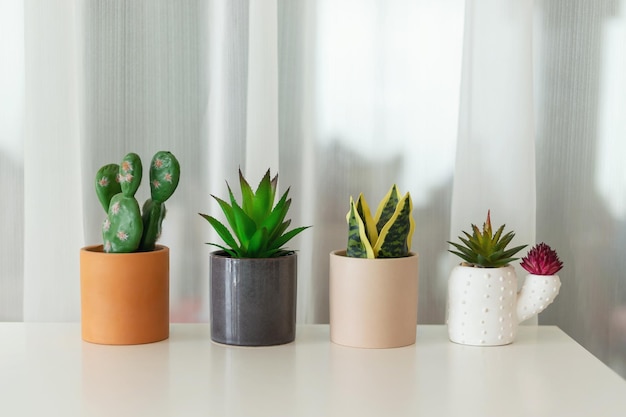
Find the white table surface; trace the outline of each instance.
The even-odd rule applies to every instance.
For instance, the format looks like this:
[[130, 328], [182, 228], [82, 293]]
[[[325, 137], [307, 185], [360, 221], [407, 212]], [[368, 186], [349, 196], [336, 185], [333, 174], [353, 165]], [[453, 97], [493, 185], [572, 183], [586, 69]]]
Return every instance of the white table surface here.
[[501, 347], [471, 347], [449, 343], [445, 326], [418, 326], [417, 344], [409, 347], [381, 350], [356, 349], [330, 344], [328, 325], [306, 325], [298, 327], [296, 341], [288, 345], [264, 348], [238, 348], [212, 344], [207, 324], [172, 324], [169, 340], [152, 344], [133, 346], [104, 346], [86, 343], [80, 339], [80, 324], [0, 323], [0, 416], [316, 416], [532, 416], [626, 416], [626, 382], [555, 326], [522, 326], [515, 344]]

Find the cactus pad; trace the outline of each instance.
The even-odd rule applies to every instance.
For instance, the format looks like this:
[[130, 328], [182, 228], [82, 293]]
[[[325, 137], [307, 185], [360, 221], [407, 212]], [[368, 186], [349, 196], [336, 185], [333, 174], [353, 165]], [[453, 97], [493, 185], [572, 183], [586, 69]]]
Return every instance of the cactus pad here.
[[150, 183], [152, 198], [147, 200], [143, 208], [143, 216], [135, 196], [141, 182], [143, 170], [141, 159], [136, 153], [129, 153], [124, 156], [120, 165], [114, 164], [104, 165], [98, 172], [96, 176], [96, 193], [101, 204], [107, 212], [107, 216], [102, 226], [102, 233], [105, 252], [122, 253], [154, 250], [156, 241], [160, 236], [162, 222], [165, 216], [166, 210], [163, 203], [173, 194], [179, 182], [180, 168], [178, 161], [170, 152], [160, 151], [155, 154], [152, 160], [150, 168]]
[[119, 180], [121, 187], [121, 189], [125, 196], [130, 197], [134, 196], [140, 185], [142, 177], [142, 165], [140, 157], [134, 153], [128, 153], [123, 159], [119, 168]]
[[166, 214], [165, 204], [148, 199], [144, 204], [142, 209], [143, 233], [139, 249], [142, 251], [147, 251], [154, 250], [157, 241], [161, 234], [163, 220]]
[[143, 230], [143, 226], [139, 206], [136, 200], [132, 197], [128, 197], [121, 193], [113, 197], [110, 204], [107, 217], [103, 224], [102, 230], [105, 252], [123, 253], [136, 251], [139, 246]]
[[151, 162], [150, 169], [150, 185], [152, 200], [156, 202], [164, 202], [173, 194], [177, 187], [180, 175], [180, 166], [178, 161], [172, 153], [165, 151], [160, 151], [155, 154]]
[[121, 187], [118, 180], [119, 166], [116, 164], [109, 164], [100, 168], [97, 173], [95, 179], [95, 187], [97, 196], [106, 213], [107, 212], [112, 198], [115, 195], [121, 192]]

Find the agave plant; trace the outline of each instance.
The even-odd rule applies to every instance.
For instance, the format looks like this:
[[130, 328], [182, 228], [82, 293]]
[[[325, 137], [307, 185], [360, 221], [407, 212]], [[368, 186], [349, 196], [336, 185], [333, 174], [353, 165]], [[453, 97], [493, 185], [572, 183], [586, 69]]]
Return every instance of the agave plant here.
[[563, 263], [560, 260], [556, 252], [548, 245], [542, 242], [530, 249], [527, 255], [523, 257], [520, 265], [531, 274], [536, 275], [555, 275], [563, 267]]
[[[266, 258], [282, 256], [292, 252], [283, 248], [286, 243], [298, 234], [311, 226], [301, 227], [286, 231], [292, 220], [285, 218], [292, 200], [288, 198], [289, 188], [282, 196], [278, 202], [274, 205], [276, 191], [278, 180], [278, 174], [271, 181], [269, 168], [258, 187], [255, 193], [239, 169], [239, 175], [242, 200], [242, 205], [238, 204], [227, 182], [230, 204], [223, 200], [213, 195], [212, 196], [219, 204], [233, 233], [229, 231], [227, 227], [215, 218], [206, 214], [198, 213], [209, 222], [227, 246], [214, 243], [209, 244], [220, 248], [234, 258]], [[237, 241], [232, 235], [236, 235]]]
[[355, 202], [350, 196], [350, 210], [347, 215], [347, 221], [349, 229], [347, 252], [347, 257], [368, 258], [395, 258], [409, 256], [415, 224], [412, 214], [412, 201], [409, 192], [401, 196], [395, 183], [379, 205], [375, 217], [372, 217], [369, 207], [362, 193]]
[[512, 231], [503, 235], [505, 225], [500, 226], [495, 233], [493, 233], [490, 219], [490, 211], [488, 211], [486, 221], [481, 232], [477, 226], [473, 224], [471, 225], [473, 232], [471, 235], [463, 230], [465, 237], [459, 237], [463, 245], [448, 241], [448, 243], [454, 246], [457, 250], [450, 250], [448, 251], [460, 257], [470, 266], [490, 268], [496, 268], [504, 266], [517, 259], [513, 256], [528, 245], [517, 246], [510, 249], [505, 249], [509, 244], [515, 235]]

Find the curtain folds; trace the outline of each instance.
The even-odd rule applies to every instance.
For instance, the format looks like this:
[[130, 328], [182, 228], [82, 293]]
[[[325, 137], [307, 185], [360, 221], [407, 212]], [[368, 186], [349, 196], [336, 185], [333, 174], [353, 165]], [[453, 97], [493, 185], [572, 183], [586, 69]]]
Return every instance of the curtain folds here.
[[81, 154], [79, 92], [81, 88], [79, 62], [77, 15], [77, 2], [38, 2], [30, 1], [25, 3], [24, 14], [25, 75], [24, 190], [24, 278], [23, 283], [24, 293], [23, 316], [26, 321], [65, 321], [78, 319], [79, 297], [77, 251], [83, 244], [83, 206], [82, 179], [84, 175]]
[[[459, 127], [452, 202], [451, 237], [456, 242], [462, 230], [470, 232], [470, 224], [482, 225], [490, 209], [493, 228], [506, 224], [505, 232], [515, 230], [516, 236], [510, 244], [515, 246], [535, 241], [536, 208], [533, 83], [533, 0], [467, 0], [466, 5], [462, 83], [459, 116]], [[524, 271], [518, 267], [517, 274], [521, 277]]]
[[[5, 200], [0, 226], [5, 239], [0, 239], [0, 320], [79, 321], [80, 313], [78, 253], [82, 246], [99, 243], [104, 214], [93, 192], [93, 175], [104, 163], [119, 162], [126, 152], [137, 152], [146, 164], [157, 150], [171, 150], [182, 163], [180, 186], [168, 203], [161, 241], [171, 249], [171, 321], [208, 321], [208, 242], [221, 243], [199, 212], [223, 216], [210, 194], [226, 197], [226, 182], [238, 191], [238, 168], [255, 185], [267, 168], [278, 174], [281, 192], [290, 187], [292, 225], [313, 225], [289, 244], [299, 252], [298, 322], [328, 323], [328, 254], [346, 245], [345, 217], [350, 196], [364, 195], [374, 207], [393, 183], [413, 196], [416, 225], [413, 247], [420, 257], [419, 323], [445, 323], [447, 276], [457, 260], [446, 249], [471, 223], [481, 225], [490, 209], [492, 222], [516, 233], [514, 245], [544, 241], [558, 250], [564, 262], [562, 294], [538, 321], [558, 325], [620, 373], [626, 374], [626, 290], [622, 252], [626, 234], [621, 134], [624, 130], [624, 44], [626, 0], [188, 0], [176, 2], [165, 0], [4, 0], [0, 2], [0, 172]], [[141, 202], [148, 196], [146, 180], [137, 196]]]

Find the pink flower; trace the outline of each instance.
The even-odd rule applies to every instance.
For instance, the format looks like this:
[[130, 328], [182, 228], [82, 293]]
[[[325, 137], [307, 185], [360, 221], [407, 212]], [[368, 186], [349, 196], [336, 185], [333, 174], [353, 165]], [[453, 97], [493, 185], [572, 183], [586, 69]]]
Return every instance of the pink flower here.
[[163, 161], [160, 159], [156, 159], [154, 163], [154, 167], [158, 169], [162, 167], [163, 165]]
[[119, 213], [120, 209], [120, 202], [118, 201], [111, 206], [111, 211], [114, 215]]
[[526, 256], [522, 258], [520, 265], [531, 274], [536, 275], [554, 275], [563, 267], [563, 263], [560, 260], [556, 252], [546, 244], [542, 242], [531, 249]]
[[122, 241], [126, 241], [128, 238], [128, 234], [123, 231], [118, 231], [117, 234], [118, 239], [120, 239]]
[[160, 183], [157, 179], [153, 180], [152, 184], [155, 189], [161, 188], [160, 187]]
[[98, 182], [98, 183], [101, 187], [105, 187], [108, 186], [109, 182], [107, 177], [105, 176], [103, 176]]
[[165, 180], [170, 183], [172, 182], [172, 177], [171, 173], [167, 173], [165, 176]]

